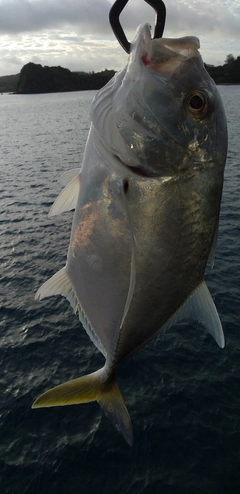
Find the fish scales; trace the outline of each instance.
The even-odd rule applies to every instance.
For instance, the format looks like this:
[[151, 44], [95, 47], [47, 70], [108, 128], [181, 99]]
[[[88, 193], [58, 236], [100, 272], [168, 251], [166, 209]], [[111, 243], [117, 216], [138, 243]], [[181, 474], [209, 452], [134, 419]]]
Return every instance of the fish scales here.
[[220, 346], [224, 347], [224, 336], [218, 313], [204, 280], [204, 274], [209, 254], [214, 260], [227, 147], [227, 129], [223, 107], [215, 85], [205, 69], [198, 51], [199, 43], [196, 37], [151, 40], [150, 26], [146, 24], [139, 27], [133, 41], [127, 66], [97, 93], [91, 107], [91, 125], [81, 170], [67, 172], [62, 179], [63, 184], [69, 181], [50, 210], [51, 215], [75, 208], [70, 242], [66, 265], [38, 290], [36, 298], [60, 294], [68, 299], [92, 341], [106, 358], [105, 366], [92, 374], [74, 379], [45, 392], [34, 402], [33, 407], [57, 406], [97, 401], [109, 419], [131, 446], [133, 439], [131, 421], [116, 380], [114, 372], [121, 362], [158, 334], [185, 318], [192, 319], [204, 325]]
[[[139, 210], [139, 202], [130, 202], [130, 207], [138, 208], [138, 215], [131, 215], [139, 220], [134, 229], [136, 238], [136, 263], [137, 267], [136, 284], [131, 305], [121, 332], [121, 344], [118, 349], [118, 358], [120, 362], [127, 353], [131, 353], [153, 335], [162, 327], [172, 313], [176, 311], [198, 285], [204, 274], [209, 251], [212, 244], [215, 227], [218, 217], [218, 209], [209, 217], [209, 204], [203, 204], [206, 196], [204, 189], [207, 185], [208, 179], [207, 173], [199, 173], [199, 176], [183, 182], [182, 184], [176, 179], [161, 183], [149, 185], [148, 194], [144, 193], [145, 201], [150, 196], [154, 195], [159, 198], [158, 205], [155, 209], [144, 207]], [[141, 182], [135, 182], [135, 186], [141, 188]], [[202, 194], [199, 193], [199, 181], [201, 185]], [[132, 191], [133, 198], [138, 195]], [[131, 195], [131, 183], [128, 190]], [[151, 318], [145, 318], [148, 312]], [[142, 234], [143, 229], [145, 233], [144, 238]], [[165, 232], [164, 239], [161, 233]]]

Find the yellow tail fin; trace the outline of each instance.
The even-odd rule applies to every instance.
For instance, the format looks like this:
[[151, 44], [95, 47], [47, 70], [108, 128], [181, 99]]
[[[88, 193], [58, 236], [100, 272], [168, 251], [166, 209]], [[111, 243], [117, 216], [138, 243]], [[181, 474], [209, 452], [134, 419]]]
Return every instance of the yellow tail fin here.
[[127, 443], [131, 446], [133, 441], [131, 421], [121, 393], [114, 375], [108, 380], [104, 379], [105, 369], [103, 368], [96, 372], [67, 382], [56, 387], [44, 393], [36, 399], [32, 406], [34, 408], [60, 406], [84, 403], [94, 401], [98, 401], [105, 414], [116, 428], [123, 436]]

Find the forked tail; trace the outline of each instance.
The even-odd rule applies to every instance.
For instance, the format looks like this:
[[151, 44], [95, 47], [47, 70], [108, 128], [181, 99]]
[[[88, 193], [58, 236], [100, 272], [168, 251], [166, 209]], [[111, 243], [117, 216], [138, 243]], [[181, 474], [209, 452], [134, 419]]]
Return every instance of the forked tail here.
[[131, 446], [133, 441], [131, 420], [116, 380], [114, 374], [108, 380], [104, 379], [105, 375], [105, 367], [93, 373], [67, 382], [57, 386], [39, 396], [33, 404], [32, 408], [60, 406], [84, 403], [93, 401], [97, 401], [110, 421], [123, 436], [127, 443]]

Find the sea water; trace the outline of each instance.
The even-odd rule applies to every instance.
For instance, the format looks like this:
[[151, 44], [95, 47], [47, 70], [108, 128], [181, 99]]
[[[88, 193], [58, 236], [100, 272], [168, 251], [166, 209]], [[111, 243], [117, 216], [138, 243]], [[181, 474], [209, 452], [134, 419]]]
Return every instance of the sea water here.
[[220, 86], [219, 90], [226, 110], [229, 133], [229, 148], [226, 169], [217, 248], [214, 270], [207, 268], [206, 279], [221, 318], [227, 345], [222, 351], [205, 329], [195, 323], [181, 324], [168, 331], [161, 340], [150, 344], [122, 365], [118, 371], [118, 380], [133, 423], [134, 443], [130, 449], [105, 417], [97, 403], [68, 407], [32, 410], [31, 405], [38, 395], [55, 385], [98, 369], [104, 360], [89, 339], [67, 301], [61, 297], [53, 297], [36, 303], [34, 294], [41, 284], [65, 264], [73, 213], [69, 212], [48, 219], [49, 208], [61, 189], [57, 179], [64, 171], [80, 166], [90, 123], [89, 110], [94, 91], [37, 95], [0, 95], [0, 376], [0, 494], [114, 494], [240, 494], [240, 262], [240, 86]]

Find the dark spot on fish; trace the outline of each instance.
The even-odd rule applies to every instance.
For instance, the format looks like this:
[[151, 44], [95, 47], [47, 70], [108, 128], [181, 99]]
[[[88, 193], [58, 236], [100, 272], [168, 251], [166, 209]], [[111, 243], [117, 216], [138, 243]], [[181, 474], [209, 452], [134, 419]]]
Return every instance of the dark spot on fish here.
[[125, 195], [127, 193], [128, 189], [129, 186], [128, 181], [126, 178], [123, 182], [123, 188]]

